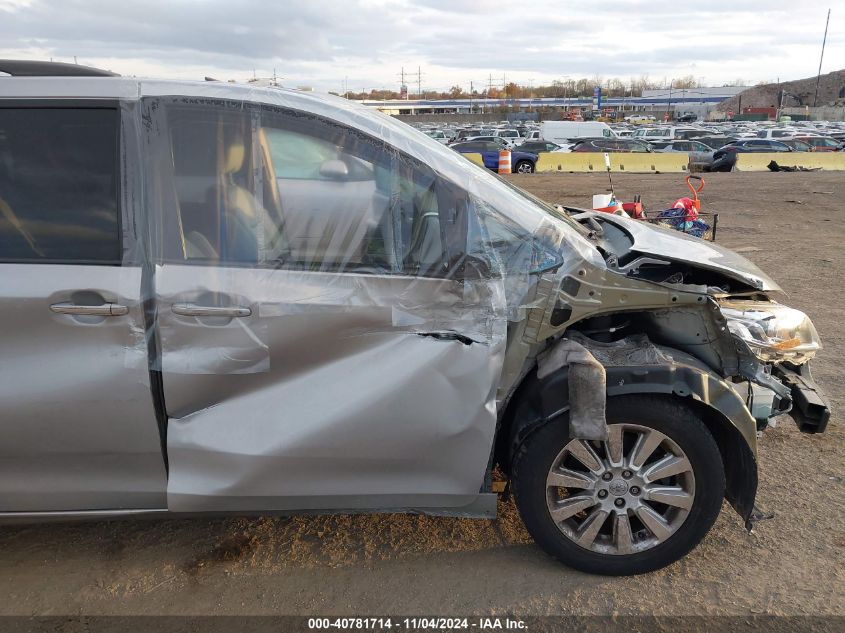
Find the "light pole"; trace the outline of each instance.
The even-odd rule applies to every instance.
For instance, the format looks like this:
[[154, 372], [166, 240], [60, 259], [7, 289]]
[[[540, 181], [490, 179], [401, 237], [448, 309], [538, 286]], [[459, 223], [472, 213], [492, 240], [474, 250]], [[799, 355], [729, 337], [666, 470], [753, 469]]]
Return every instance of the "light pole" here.
[[667, 121], [671, 120], [670, 112], [672, 104], [672, 98], [673, 78], [669, 83], [669, 93], [666, 114]]
[[564, 102], [564, 111], [568, 111], [567, 99], [568, 91], [568, 83], [570, 79], [568, 75], [563, 77], [564, 81], [563, 83], [564, 87], [564, 96], [563, 94]]

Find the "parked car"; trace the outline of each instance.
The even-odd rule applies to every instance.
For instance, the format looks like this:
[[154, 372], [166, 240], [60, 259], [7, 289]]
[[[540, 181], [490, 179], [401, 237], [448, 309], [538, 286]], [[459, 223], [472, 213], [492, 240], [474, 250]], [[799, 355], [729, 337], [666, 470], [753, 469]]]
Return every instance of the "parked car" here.
[[711, 171], [731, 171], [736, 163], [736, 156], [738, 153], [761, 152], [788, 152], [793, 151], [791, 147], [779, 141], [759, 139], [740, 139], [727, 144], [715, 152], [713, 156], [713, 161], [710, 166]]
[[224, 83], [138, 80], [73, 65], [0, 61], [0, 114], [0, 358], [0, 520], [9, 521], [310, 512], [414, 512], [491, 518], [496, 513], [493, 472], [508, 478], [523, 521], [540, 546], [567, 565], [592, 573], [633, 574], [657, 569], [686, 555], [709, 532], [726, 498], [750, 529], [758, 480], [757, 434], [772, 417], [790, 410], [804, 432], [823, 432], [829, 415], [808, 369], [821, 344], [809, 317], [778, 302], [780, 287], [755, 265], [726, 248], [619, 216], [549, 206], [405, 125], [357, 104], [299, 91]]
[[493, 143], [501, 149], [510, 149], [511, 145], [507, 139], [493, 135], [480, 135], [478, 136], [474, 136], [467, 138], [465, 142], [482, 142]]
[[435, 130], [430, 131], [426, 131], [425, 134], [437, 141], [443, 144], [448, 144], [450, 139], [443, 131]]
[[790, 147], [792, 151], [804, 152], [815, 151], [815, 148], [807, 142], [800, 140], [796, 138], [786, 138], [784, 139], [780, 139], [779, 143], [780, 142]]
[[769, 139], [782, 140], [788, 138], [792, 138], [799, 134], [799, 130], [792, 128], [779, 127], [777, 128], [772, 128], [756, 131], [756, 137], [762, 139]]
[[[451, 149], [461, 153], [480, 153], [485, 167], [494, 171], [498, 171], [499, 153], [502, 149], [508, 149], [499, 138], [485, 141], [479, 140], [451, 145]], [[511, 150], [511, 168], [514, 173], [534, 173], [538, 157], [537, 154], [518, 150]]]
[[478, 128], [466, 129], [459, 130], [451, 142], [456, 143], [463, 142], [473, 137], [480, 136], [485, 134], [485, 132]]
[[495, 131], [494, 136], [502, 137], [511, 148], [517, 145], [524, 139], [520, 135], [518, 131], [513, 129], [501, 129]]
[[526, 141], [517, 146], [517, 150], [531, 153], [552, 152], [560, 150], [561, 146], [553, 142], [537, 140]]
[[641, 128], [634, 131], [632, 138], [645, 141], [655, 141], [679, 139], [686, 139], [698, 136], [705, 136], [707, 132], [699, 128], [676, 126], [657, 126]]
[[813, 147], [814, 151], [822, 151], [827, 152], [840, 150], [842, 146], [842, 142], [830, 137], [814, 136], [795, 136], [793, 140], [801, 141], [808, 144]]
[[624, 120], [632, 124], [648, 124], [656, 122], [656, 117], [651, 115], [630, 115], [624, 117]]
[[703, 143], [713, 149], [716, 150], [738, 139], [734, 136], [716, 135], [711, 135], [709, 136], [700, 136], [695, 138], [696, 141]]
[[634, 139], [619, 138], [611, 139], [597, 138], [595, 139], [582, 139], [575, 142], [570, 148], [570, 152], [608, 152], [641, 153], [652, 152], [653, 150], [650, 144]]
[[694, 166], [705, 170], [709, 169], [713, 162], [715, 150], [707, 145], [696, 140], [675, 140], [668, 142], [655, 142], [652, 144], [655, 152], [677, 152], [686, 153], [689, 155], [690, 167]]

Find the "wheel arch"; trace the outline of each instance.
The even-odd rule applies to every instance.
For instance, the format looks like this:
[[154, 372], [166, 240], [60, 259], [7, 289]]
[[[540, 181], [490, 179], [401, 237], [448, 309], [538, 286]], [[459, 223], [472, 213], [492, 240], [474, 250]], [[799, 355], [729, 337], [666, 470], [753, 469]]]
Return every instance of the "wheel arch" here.
[[[662, 351], [671, 354], [674, 363], [644, 367], [607, 367], [607, 397], [636, 394], [652, 395], [675, 399], [690, 407], [702, 420], [714, 438], [721, 454], [726, 480], [725, 497], [747, 525], [754, 507], [758, 482], [756, 451], [756, 423], [739, 394], [718, 376], [697, 360], [682, 352], [661, 347]], [[534, 371], [529, 372], [515, 392], [502, 416], [494, 444], [494, 461], [502, 471], [509, 475], [512, 459], [528, 436], [548, 421], [568, 424], [569, 397], [568, 368], [564, 367], [541, 381]]]

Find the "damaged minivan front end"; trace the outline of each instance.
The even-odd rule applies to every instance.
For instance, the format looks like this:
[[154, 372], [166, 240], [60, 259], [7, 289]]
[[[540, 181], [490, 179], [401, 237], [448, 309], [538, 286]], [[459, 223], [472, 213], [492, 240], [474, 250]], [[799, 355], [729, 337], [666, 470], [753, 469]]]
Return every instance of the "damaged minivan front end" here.
[[607, 444], [608, 431], [604, 413], [605, 400], [638, 393], [675, 398], [697, 412], [716, 442], [725, 468], [725, 495], [750, 530], [757, 513], [753, 512], [757, 485], [757, 436], [779, 416], [791, 412], [802, 432], [824, 432], [830, 413], [826, 402], [812, 378], [808, 364], [822, 344], [808, 316], [777, 302], [784, 294], [777, 284], [748, 260], [714, 244], [622, 217], [557, 206], [552, 212], [562, 219], [576, 219], [579, 237], [591, 243], [600, 257], [590, 256], [541, 275], [524, 337], [541, 345], [535, 378], [525, 381], [502, 421], [508, 437], [506, 450], [500, 447], [499, 454], [518, 455], [525, 440], [546, 422], [567, 416], [570, 437]]
[[[6, 218], [0, 297], [8, 306], [0, 351], [14, 360], [1, 383], [0, 522], [133, 515], [278, 514], [305, 512], [405, 512], [493, 518], [498, 504], [493, 477], [505, 475], [527, 529], [542, 548], [569, 566], [598, 574], [635, 574], [660, 568], [686, 555], [709, 531], [726, 497], [747, 525], [755, 516], [758, 434], [778, 416], [791, 412], [804, 432], [824, 432], [830, 412], [808, 369], [821, 344], [809, 317], [783, 305], [779, 286], [746, 259], [710, 243], [620, 217], [548, 205], [396, 119], [344, 100], [295, 90], [223, 83], [66, 76], [0, 78], [0, 202]], [[49, 398], [31, 385], [50, 384]]]

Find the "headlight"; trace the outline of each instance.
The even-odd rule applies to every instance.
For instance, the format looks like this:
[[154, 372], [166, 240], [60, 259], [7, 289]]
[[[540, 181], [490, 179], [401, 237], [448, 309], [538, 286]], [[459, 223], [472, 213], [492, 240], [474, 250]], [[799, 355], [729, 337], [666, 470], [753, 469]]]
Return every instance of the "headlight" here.
[[797, 364], [801, 364], [812, 358], [821, 347], [821, 343], [815, 328], [810, 320], [803, 312], [775, 303], [747, 301], [726, 301], [721, 304], [721, 311], [727, 320], [729, 329], [732, 334], [746, 343], [754, 354], [761, 360], [768, 362], [788, 361]]

